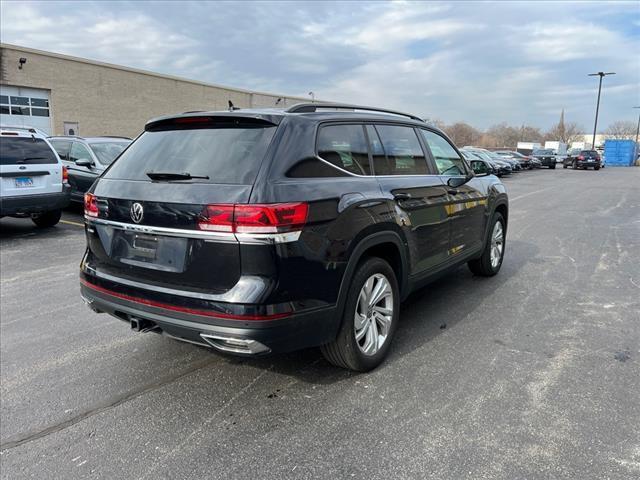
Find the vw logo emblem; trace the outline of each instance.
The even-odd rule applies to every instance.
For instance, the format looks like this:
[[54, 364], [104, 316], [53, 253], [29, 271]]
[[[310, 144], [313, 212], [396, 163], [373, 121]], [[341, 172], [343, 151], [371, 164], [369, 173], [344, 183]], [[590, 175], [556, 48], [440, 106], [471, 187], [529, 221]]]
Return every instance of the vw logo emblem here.
[[144, 214], [143, 206], [140, 203], [136, 202], [131, 205], [130, 212], [131, 219], [136, 223], [140, 223], [143, 220]]

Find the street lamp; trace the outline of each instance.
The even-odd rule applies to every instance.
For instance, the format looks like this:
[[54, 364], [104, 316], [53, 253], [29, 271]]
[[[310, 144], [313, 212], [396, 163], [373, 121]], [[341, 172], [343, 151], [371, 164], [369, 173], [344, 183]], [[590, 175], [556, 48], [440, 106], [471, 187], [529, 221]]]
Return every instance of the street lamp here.
[[615, 75], [615, 72], [598, 72], [596, 73], [588, 74], [588, 76], [599, 76], [599, 85], [597, 103], [595, 119], [593, 136], [592, 143], [592, 148], [595, 149], [595, 143], [597, 124], [599, 108], [600, 97], [601, 93], [602, 80], [604, 76], [611, 75]]
[[[637, 146], [640, 130], [640, 114], [639, 114], [635, 140]], [[640, 106], [634, 106], [636, 107], [631, 107], [635, 109], [640, 109]]]
[[311, 98], [313, 104], [315, 101], [315, 93], [312, 91], [311, 91], [308, 94]]

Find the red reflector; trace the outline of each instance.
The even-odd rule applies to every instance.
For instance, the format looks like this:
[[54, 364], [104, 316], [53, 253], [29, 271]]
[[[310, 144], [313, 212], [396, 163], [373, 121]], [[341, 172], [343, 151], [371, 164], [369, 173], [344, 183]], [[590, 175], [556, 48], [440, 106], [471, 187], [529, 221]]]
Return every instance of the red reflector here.
[[85, 193], [84, 198], [84, 211], [85, 215], [92, 217], [98, 217], [99, 212], [97, 203], [97, 199], [94, 194], [89, 193]]
[[584, 156], [580, 155], [576, 158], [579, 160], [584, 160]]
[[63, 165], [62, 168], [62, 179], [63, 183], [68, 183], [68, 169], [67, 167]]
[[308, 203], [282, 203], [278, 204], [221, 204], [207, 205], [203, 211], [197, 225], [201, 230], [244, 233], [270, 233], [289, 232], [301, 229], [306, 222], [308, 211]]

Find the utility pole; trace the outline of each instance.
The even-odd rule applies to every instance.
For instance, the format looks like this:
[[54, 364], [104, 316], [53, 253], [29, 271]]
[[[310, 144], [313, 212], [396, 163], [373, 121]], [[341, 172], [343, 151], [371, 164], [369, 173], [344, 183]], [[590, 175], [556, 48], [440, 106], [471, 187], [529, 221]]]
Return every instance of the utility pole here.
[[598, 72], [594, 73], [588, 74], [588, 76], [599, 76], [599, 87], [598, 91], [597, 104], [595, 118], [593, 135], [592, 142], [592, 149], [595, 149], [595, 142], [597, 126], [599, 107], [601, 92], [602, 80], [604, 76], [611, 75], [615, 75], [615, 72]]
[[[639, 137], [640, 131], [640, 114], [639, 114], [635, 140], [637, 146]], [[635, 106], [634, 109], [640, 109], [640, 106]]]

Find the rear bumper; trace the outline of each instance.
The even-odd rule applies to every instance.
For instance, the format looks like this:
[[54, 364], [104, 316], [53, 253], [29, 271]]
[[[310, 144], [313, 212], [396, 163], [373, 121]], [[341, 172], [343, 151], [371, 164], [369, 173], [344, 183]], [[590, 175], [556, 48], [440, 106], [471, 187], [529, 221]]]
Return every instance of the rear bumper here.
[[596, 167], [600, 167], [600, 162], [598, 161], [591, 161], [593, 162], [585, 161], [576, 161], [576, 165], [581, 168], [586, 168], [590, 167], [594, 168]]
[[[214, 311], [205, 312], [188, 309], [175, 310], [170, 306], [159, 306], [144, 299], [122, 294], [91, 283], [91, 279], [81, 274], [81, 295], [91, 309], [100, 313], [107, 313], [130, 324], [143, 325], [145, 329], [163, 333], [180, 340], [212, 347], [227, 352], [249, 355], [287, 352], [320, 345], [329, 342], [335, 337], [339, 323], [334, 306], [298, 311], [279, 318], [265, 320], [255, 319], [248, 320], [217, 317]], [[219, 339], [230, 339], [238, 345], [250, 346], [234, 349], [232, 344]], [[228, 305], [218, 307], [225, 309]]]
[[27, 195], [22, 196], [0, 197], [0, 215], [30, 214], [35, 213], [40, 213], [63, 208], [69, 204], [70, 194], [70, 186], [65, 185], [62, 192], [51, 194]]

